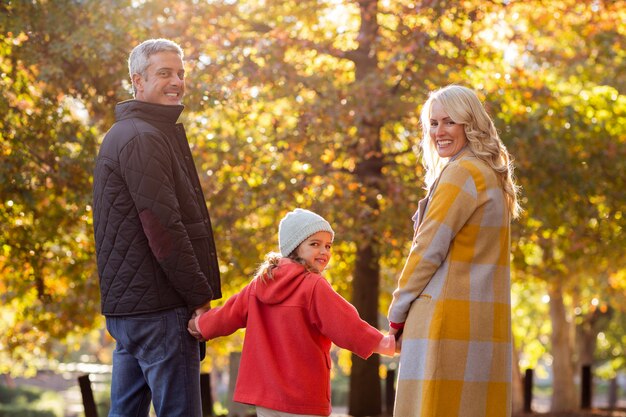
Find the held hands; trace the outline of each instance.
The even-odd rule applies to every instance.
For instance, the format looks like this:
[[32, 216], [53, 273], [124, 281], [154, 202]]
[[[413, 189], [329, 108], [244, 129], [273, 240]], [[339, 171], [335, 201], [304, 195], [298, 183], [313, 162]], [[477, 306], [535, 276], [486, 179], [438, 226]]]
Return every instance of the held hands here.
[[194, 313], [188, 323], [187, 331], [196, 339], [199, 341], [206, 341], [196, 326], [196, 318], [199, 315], [194, 312]]
[[401, 354], [402, 340], [402, 335], [401, 335], [396, 339], [395, 348], [395, 352], [399, 354], [400, 352]]
[[198, 317], [197, 313], [193, 313], [193, 314], [189, 320], [189, 323], [187, 323], [187, 330], [191, 336], [192, 335], [197, 341], [203, 342], [206, 340], [202, 337], [202, 333], [197, 329], [196, 324], [196, 317]]
[[378, 345], [374, 348], [373, 352], [376, 353], [388, 356], [394, 356], [396, 352], [396, 342], [393, 335], [389, 335], [383, 336]]
[[393, 335], [395, 339], [395, 352], [397, 353], [401, 353], [402, 339], [403, 328], [398, 329], [391, 327], [389, 329], [389, 335]]
[[207, 341], [203, 337], [196, 325], [196, 318], [203, 314], [206, 311], [210, 310], [210, 300], [202, 306], [196, 308], [189, 321], [187, 329], [192, 336], [199, 341]]

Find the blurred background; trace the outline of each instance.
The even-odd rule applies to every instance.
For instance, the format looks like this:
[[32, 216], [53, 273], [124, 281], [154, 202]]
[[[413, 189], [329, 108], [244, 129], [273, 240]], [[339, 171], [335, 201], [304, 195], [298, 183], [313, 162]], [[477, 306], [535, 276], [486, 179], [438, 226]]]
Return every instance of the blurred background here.
[[[113, 341], [106, 332], [99, 305], [91, 215], [91, 180], [99, 142], [113, 121], [115, 103], [132, 98], [127, 67], [129, 50], [147, 38], [164, 37], [178, 42], [186, 53], [187, 89], [183, 118], [213, 221], [225, 293], [224, 300], [247, 283], [266, 252], [276, 249], [278, 220], [295, 206], [309, 208], [325, 216], [337, 231], [332, 261], [325, 275], [342, 295], [352, 302], [365, 320], [386, 331], [386, 309], [412, 239], [411, 217], [424, 194], [421, 162], [416, 151], [420, 138], [419, 112], [430, 91], [455, 82], [478, 90], [515, 162], [517, 180], [522, 188], [523, 216], [513, 224], [512, 257], [515, 409], [521, 412], [525, 370], [533, 370], [535, 411], [559, 411], [580, 407], [581, 369], [591, 367], [596, 405], [623, 407], [626, 396], [626, 232], [626, 2], [605, 0], [440, 0], [191, 0], [175, 2], [139, 0], [2, 0], [0, 9], [0, 362], [1, 411], [19, 394], [51, 411], [49, 416], [81, 415], [67, 404], [80, 401], [75, 376], [89, 373], [99, 402], [106, 403]], [[384, 412], [386, 378], [398, 362], [374, 357], [366, 361], [334, 349], [334, 402], [356, 417]], [[203, 371], [211, 374], [217, 413], [226, 412], [230, 353], [240, 351], [243, 332], [209, 343]], [[44, 387], [34, 394], [17, 391], [35, 386]]]

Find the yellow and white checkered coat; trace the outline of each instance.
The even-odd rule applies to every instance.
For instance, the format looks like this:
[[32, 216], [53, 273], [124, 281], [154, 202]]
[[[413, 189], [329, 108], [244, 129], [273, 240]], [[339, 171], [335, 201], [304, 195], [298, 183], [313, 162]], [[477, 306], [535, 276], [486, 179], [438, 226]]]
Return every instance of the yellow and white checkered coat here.
[[493, 170], [466, 149], [444, 168], [432, 190], [424, 213], [425, 198], [420, 204], [412, 247], [398, 282], [389, 311], [389, 321], [396, 323], [405, 323], [394, 413], [395, 417], [507, 417], [511, 415], [511, 377], [512, 355], [510, 305], [510, 218], [504, 192]]

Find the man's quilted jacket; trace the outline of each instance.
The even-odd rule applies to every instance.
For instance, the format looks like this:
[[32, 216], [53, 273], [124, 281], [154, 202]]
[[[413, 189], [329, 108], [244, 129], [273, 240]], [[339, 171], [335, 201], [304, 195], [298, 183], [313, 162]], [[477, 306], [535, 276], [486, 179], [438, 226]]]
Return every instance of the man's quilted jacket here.
[[102, 313], [107, 316], [140, 314], [185, 306], [191, 310], [221, 296], [219, 272], [215, 245], [208, 211], [183, 126], [176, 122], [184, 106], [169, 106], [130, 100], [116, 105], [116, 122], [107, 133], [101, 145], [94, 174], [93, 211], [98, 272], [100, 279]]

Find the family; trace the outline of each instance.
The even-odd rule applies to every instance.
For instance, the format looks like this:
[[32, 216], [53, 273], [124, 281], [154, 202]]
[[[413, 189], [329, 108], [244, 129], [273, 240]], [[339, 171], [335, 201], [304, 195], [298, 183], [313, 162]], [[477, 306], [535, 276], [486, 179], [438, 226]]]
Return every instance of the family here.
[[184, 54], [178, 43], [165, 39], [150, 39], [135, 47], [127, 60], [135, 98], [116, 104], [115, 122], [103, 139], [95, 165], [93, 185], [93, 219], [102, 309], [108, 331], [116, 341], [113, 359], [110, 417], [148, 416], [151, 403], [159, 417], [201, 417], [200, 368], [207, 341], [246, 328], [234, 400], [255, 406], [258, 417], [330, 416], [331, 412], [330, 390], [331, 342], [366, 359], [372, 354], [401, 355], [394, 410], [395, 417], [491, 417], [511, 415], [512, 344], [510, 310], [510, 223], [521, 211], [510, 157], [476, 92], [454, 84], [431, 92], [421, 111], [421, 154], [425, 170], [426, 197], [420, 201], [412, 220], [413, 240], [388, 311], [389, 331], [386, 335], [360, 318], [356, 309], [334, 290], [322, 274], [330, 261], [335, 231], [323, 216], [303, 208], [293, 208], [278, 223], [278, 251], [269, 253], [249, 284], [218, 307], [211, 308], [211, 301], [222, 297], [218, 262], [211, 222], [184, 128], [179, 122], [185, 90]]

